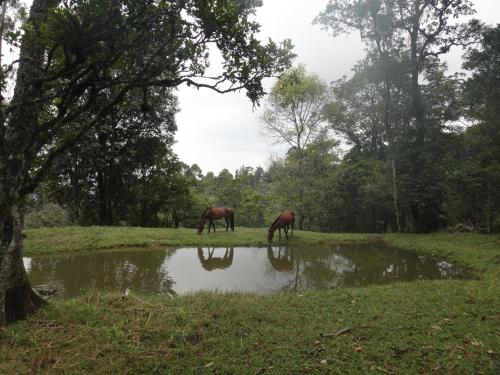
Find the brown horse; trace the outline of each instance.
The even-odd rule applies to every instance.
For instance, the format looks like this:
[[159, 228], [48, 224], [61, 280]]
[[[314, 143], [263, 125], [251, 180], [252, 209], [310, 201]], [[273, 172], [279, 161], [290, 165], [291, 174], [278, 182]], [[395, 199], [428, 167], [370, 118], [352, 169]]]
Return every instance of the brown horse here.
[[283, 228], [288, 241], [288, 233], [289, 227], [291, 224], [292, 232], [292, 236], [293, 234], [295, 216], [294, 212], [290, 211], [285, 211], [279, 215], [277, 219], [273, 222], [268, 232], [268, 241], [271, 242], [275, 232], [277, 228], [279, 231], [279, 240], [281, 240], [281, 228]]
[[205, 223], [208, 219], [209, 222], [208, 233], [210, 233], [211, 225], [215, 233], [215, 225], [213, 220], [217, 220], [223, 218], [225, 219], [226, 223], [226, 233], [230, 225], [232, 230], [234, 233], [234, 210], [230, 208], [224, 207], [207, 207], [204, 211], [196, 227], [198, 229], [198, 233], [200, 235], [204, 228]]

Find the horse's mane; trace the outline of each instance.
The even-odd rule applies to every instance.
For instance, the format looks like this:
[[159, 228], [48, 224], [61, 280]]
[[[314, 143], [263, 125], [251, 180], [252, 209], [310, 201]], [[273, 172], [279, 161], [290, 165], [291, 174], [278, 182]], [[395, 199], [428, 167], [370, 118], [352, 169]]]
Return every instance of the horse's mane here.
[[206, 220], [206, 216], [208, 212], [211, 208], [212, 207], [206, 207], [206, 208], [203, 212], [199, 220], [199, 224], [201, 225], [202, 221]]
[[280, 219], [281, 217], [281, 213], [274, 221], [271, 225], [269, 229], [269, 231], [273, 230], [273, 229], [276, 224]]

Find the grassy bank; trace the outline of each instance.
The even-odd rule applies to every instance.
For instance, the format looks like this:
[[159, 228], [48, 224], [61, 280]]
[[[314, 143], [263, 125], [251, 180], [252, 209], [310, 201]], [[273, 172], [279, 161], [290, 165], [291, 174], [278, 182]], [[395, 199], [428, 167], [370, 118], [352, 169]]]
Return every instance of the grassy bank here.
[[[225, 232], [222, 228], [208, 234], [205, 230], [200, 236], [195, 229], [180, 229], [121, 227], [65, 227], [63, 228], [48, 228], [34, 229], [26, 231], [25, 248], [25, 255], [34, 255], [64, 253], [82, 251], [95, 251], [106, 249], [124, 247], [151, 247], [164, 246], [169, 247], [202, 246], [267, 246], [267, 229], [244, 228], [238, 227], [235, 232]], [[300, 245], [314, 245], [345, 241], [366, 241], [371, 236], [362, 234], [329, 234], [295, 231], [294, 243]], [[278, 242], [278, 234], [276, 233], [274, 243]], [[281, 239], [285, 242], [284, 233]]]
[[[28, 320], [9, 327], [0, 338], [0, 373], [128, 373], [132, 374], [199, 373], [284, 374], [321, 373], [470, 374], [474, 373], [497, 374], [500, 368], [500, 237], [452, 234], [367, 236], [363, 235], [326, 235], [298, 232], [293, 242], [297, 244], [326, 244], [339, 241], [382, 240], [399, 247], [447, 257], [477, 270], [481, 279], [465, 281], [420, 281], [362, 288], [346, 288], [327, 291], [261, 296], [242, 294], [200, 294], [171, 299], [161, 296], [122, 295], [97, 291], [82, 297], [52, 304]], [[63, 252], [122, 246], [256, 245], [265, 244], [265, 231], [252, 229], [198, 236], [191, 231], [170, 231], [154, 229], [66, 228], [58, 230], [29, 231], [26, 245], [28, 253]]]

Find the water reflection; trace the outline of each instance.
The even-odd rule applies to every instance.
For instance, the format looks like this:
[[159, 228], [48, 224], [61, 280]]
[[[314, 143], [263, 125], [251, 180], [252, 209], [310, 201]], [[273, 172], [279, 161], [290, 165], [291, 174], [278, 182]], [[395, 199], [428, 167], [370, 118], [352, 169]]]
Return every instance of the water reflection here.
[[267, 254], [269, 262], [276, 271], [283, 272], [288, 272], [293, 271], [294, 266], [293, 249], [288, 247], [277, 247], [277, 252], [269, 245]]
[[96, 253], [61, 256], [48, 256], [31, 258], [31, 266], [28, 272], [34, 286], [40, 285], [44, 288], [51, 287], [56, 287], [56, 295], [74, 296], [88, 289], [118, 289], [123, 290], [127, 289], [140, 290], [146, 292], [159, 292], [169, 294], [175, 294], [172, 289], [173, 281], [167, 274], [161, 271], [162, 266], [169, 254], [163, 251], [146, 252], [136, 249], [124, 251], [115, 251]]
[[198, 257], [201, 264], [204, 269], [208, 271], [211, 271], [215, 269], [225, 269], [231, 266], [233, 262], [234, 252], [234, 247], [226, 248], [223, 257], [215, 257], [214, 254], [217, 248], [207, 249], [207, 257], [205, 257], [203, 249], [200, 246], [198, 249]]
[[144, 292], [156, 292], [173, 295], [202, 290], [233, 291], [266, 293], [281, 291], [298, 291], [333, 288], [341, 286], [357, 286], [423, 279], [434, 279], [468, 277], [467, 271], [447, 262], [429, 257], [385, 247], [375, 247], [371, 244], [330, 248], [321, 247], [311, 248], [272, 247], [264, 248], [209, 248], [159, 249], [139, 249], [59, 256], [24, 258], [32, 283], [49, 292], [55, 291], [55, 295], [74, 296], [90, 288], [130, 290]]

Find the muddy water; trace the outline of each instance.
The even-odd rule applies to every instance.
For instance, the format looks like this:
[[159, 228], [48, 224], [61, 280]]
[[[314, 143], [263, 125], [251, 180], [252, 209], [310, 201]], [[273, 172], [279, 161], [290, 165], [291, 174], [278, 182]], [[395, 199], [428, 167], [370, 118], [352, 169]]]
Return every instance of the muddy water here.
[[224, 248], [134, 249], [56, 256], [42, 256], [24, 259], [32, 284], [43, 293], [56, 296], [75, 296], [91, 288], [104, 289], [113, 289], [160, 293], [175, 295], [202, 290], [269, 293], [284, 291], [299, 291], [335, 288], [341, 286], [358, 286], [424, 279], [468, 278], [470, 274], [462, 268], [439, 259], [386, 247], [366, 245], [307, 248], [270, 247], [266, 248], [244, 247]]

